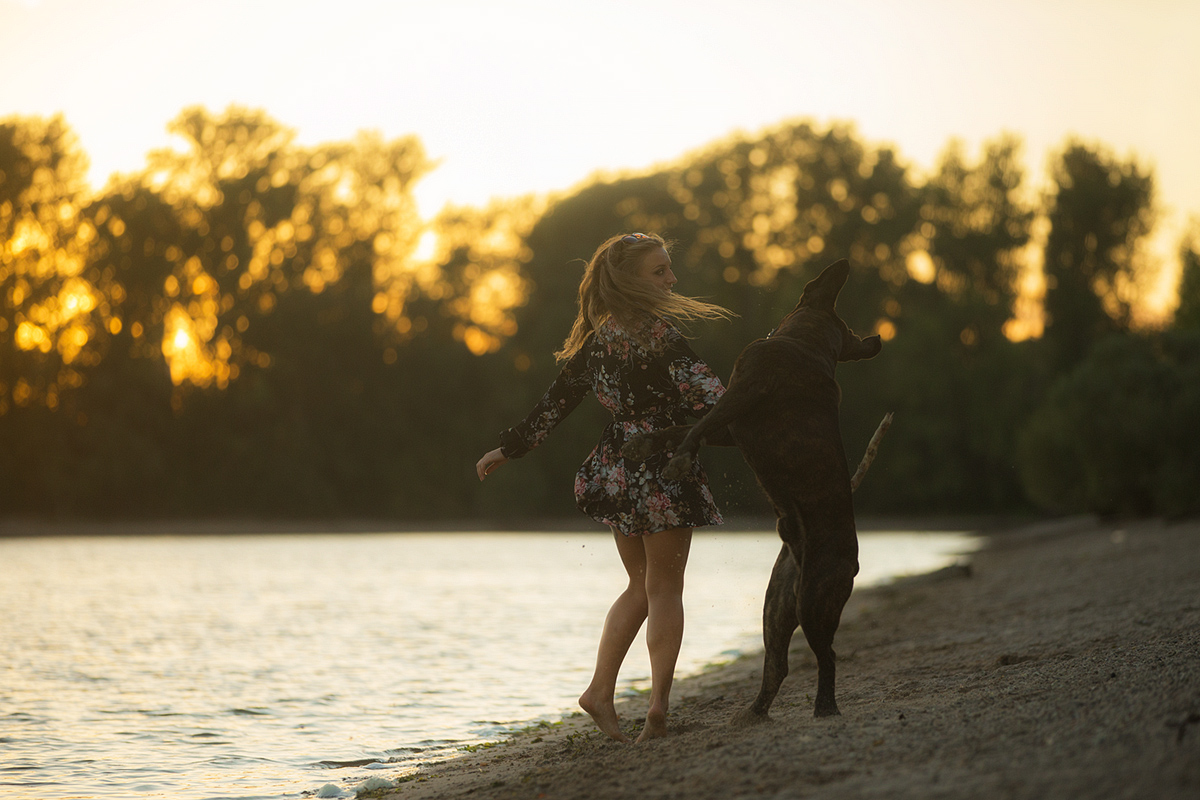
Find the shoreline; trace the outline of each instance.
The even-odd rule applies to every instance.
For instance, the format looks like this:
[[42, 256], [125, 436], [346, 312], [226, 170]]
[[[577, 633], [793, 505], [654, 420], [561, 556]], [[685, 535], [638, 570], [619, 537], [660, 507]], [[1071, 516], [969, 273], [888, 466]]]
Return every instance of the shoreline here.
[[[728, 726], [729, 718], [754, 697], [761, 672], [761, 651], [675, 682], [669, 737], [637, 746], [610, 741], [582, 714], [531, 727], [452, 760], [423, 765], [380, 796], [395, 798], [650, 798], [809, 797], [1194, 798], [1200, 789], [1200, 520], [1103, 522], [1083, 516], [983, 532], [983, 547], [954, 567], [853, 593], [835, 643], [839, 656], [838, 697], [843, 716], [824, 721], [812, 718], [811, 695], [815, 693], [815, 661], [799, 631], [791, 644], [791, 673], [774, 704], [771, 722], [745, 729]], [[639, 729], [647, 699], [635, 695], [616, 702], [626, 734]]]
[[[111, 520], [85, 520], [30, 518], [0, 518], [0, 539], [63, 536], [197, 536], [319, 534], [385, 534], [389, 533], [606, 532], [594, 522], [581, 516], [572, 518], [525, 520], [432, 520], [412, 522], [367, 519], [295, 520], [240, 518], [178, 518]], [[1035, 518], [1023, 516], [991, 515], [916, 515], [876, 516], [864, 515], [857, 520], [858, 532], [906, 531], [986, 533], [1007, 529]], [[774, 516], [733, 516], [722, 525], [695, 529], [698, 536], [708, 532], [729, 533], [775, 531]], [[1073, 524], [1088, 517], [1070, 517], [1038, 524]]]

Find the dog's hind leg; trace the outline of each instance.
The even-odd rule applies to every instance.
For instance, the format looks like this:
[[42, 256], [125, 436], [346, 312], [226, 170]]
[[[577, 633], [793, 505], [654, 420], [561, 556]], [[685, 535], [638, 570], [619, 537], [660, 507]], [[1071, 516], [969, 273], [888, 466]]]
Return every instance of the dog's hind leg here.
[[747, 725], [767, 720], [769, 710], [789, 669], [788, 658], [791, 639], [799, 623], [797, 608], [798, 568], [789, 546], [784, 543], [778, 556], [768, 584], [763, 612], [764, 663], [762, 681], [759, 694], [750, 706], [736, 714], [732, 721], [733, 725]]
[[799, 599], [799, 622], [818, 663], [818, 687], [813, 716], [820, 717], [839, 715], [835, 694], [836, 672], [836, 655], [832, 646], [842, 611], [851, 594], [854, 578], [858, 571], [857, 544], [851, 515], [849, 535], [843, 530], [809, 530], [800, 576]]

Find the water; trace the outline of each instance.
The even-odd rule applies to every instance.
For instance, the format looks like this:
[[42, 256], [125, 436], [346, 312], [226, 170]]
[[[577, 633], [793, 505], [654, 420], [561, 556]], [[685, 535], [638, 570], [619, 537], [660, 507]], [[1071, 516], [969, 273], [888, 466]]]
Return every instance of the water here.
[[[399, 777], [424, 761], [450, 757], [465, 745], [499, 737], [516, 726], [570, 711], [589, 678], [603, 616], [625, 581], [610, 535], [582, 533], [291, 535], [287, 536], [34, 538], [0, 540], [0, 796], [24, 798], [294, 798], [333, 783], [347, 793], [369, 776]], [[762, 594], [779, 545], [774, 533], [704, 533], [694, 537], [685, 600], [688, 625], [678, 667], [683, 674], [760, 646]], [[938, 567], [972, 546], [960, 534], [862, 534], [858, 587]], [[634, 645], [621, 676], [626, 690], [646, 683], [650, 668], [643, 641]]]

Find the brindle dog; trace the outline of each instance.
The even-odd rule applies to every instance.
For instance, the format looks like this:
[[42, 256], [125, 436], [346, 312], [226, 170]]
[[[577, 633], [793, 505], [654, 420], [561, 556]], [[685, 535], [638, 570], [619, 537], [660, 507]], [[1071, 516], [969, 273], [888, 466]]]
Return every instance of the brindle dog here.
[[836, 362], [872, 358], [882, 349], [879, 336], [858, 338], [835, 312], [835, 301], [849, 274], [849, 262], [840, 259], [807, 284], [797, 305], [768, 337], [751, 342], [737, 358], [726, 394], [697, 424], [666, 429], [630, 440], [623, 454], [637, 460], [662, 449], [676, 451], [664, 474], [668, 478], [685, 474], [702, 443], [737, 445], [775, 508], [782, 545], [767, 588], [763, 617], [765, 657], [761, 690], [751, 706], [738, 714], [734, 721], [743, 724], [765, 719], [788, 669], [788, 648], [797, 625], [801, 626], [818, 663], [818, 687], [814, 712], [817, 717], [840, 714], [835, 698], [835, 657], [833, 639], [859, 567], [851, 482], [839, 426], [840, 389], [834, 378]]

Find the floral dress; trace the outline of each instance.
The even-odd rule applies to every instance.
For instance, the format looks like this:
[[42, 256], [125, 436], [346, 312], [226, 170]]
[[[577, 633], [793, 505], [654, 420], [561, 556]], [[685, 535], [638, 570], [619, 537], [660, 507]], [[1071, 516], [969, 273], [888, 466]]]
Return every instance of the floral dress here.
[[673, 528], [721, 524], [722, 519], [714, 503], [705, 473], [696, 459], [690, 473], [679, 480], [666, 480], [661, 474], [670, 459], [665, 453], [656, 453], [644, 462], [627, 461], [619, 454], [624, 443], [637, 434], [689, 422], [686, 418], [704, 416], [725, 390], [711, 369], [697, 357], [678, 330], [666, 321], [655, 318], [648, 324], [649, 349], [641, 345], [611, 318], [589, 336], [579, 351], [565, 364], [554, 382], [526, 419], [501, 434], [501, 451], [507, 458], [520, 458], [535, 447], [592, 391], [615, 419], [605, 427], [600, 441], [577, 472], [574, 489], [578, 507], [588, 516], [630, 537]]

